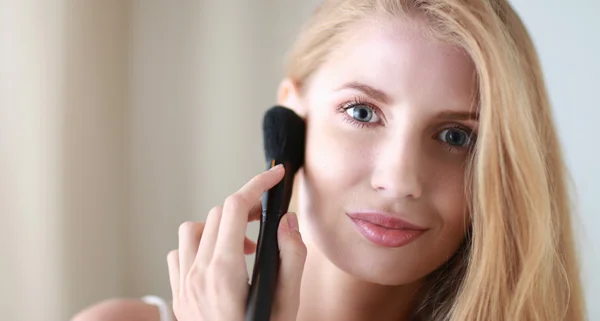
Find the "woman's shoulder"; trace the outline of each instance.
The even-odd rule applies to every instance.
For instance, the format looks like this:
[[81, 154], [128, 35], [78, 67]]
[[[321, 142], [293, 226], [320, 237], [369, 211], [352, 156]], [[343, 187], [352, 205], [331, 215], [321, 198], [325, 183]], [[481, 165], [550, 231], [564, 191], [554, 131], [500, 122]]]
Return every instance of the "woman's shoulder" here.
[[158, 296], [150, 295], [140, 298], [115, 298], [106, 300], [93, 305], [83, 310], [73, 317], [70, 321], [163, 321], [176, 321], [171, 307], [171, 303]]
[[152, 295], [148, 295], [141, 298], [141, 301], [148, 305], [152, 305], [158, 308], [160, 316], [160, 321], [176, 321], [172, 307], [172, 301], [168, 301], [168, 302], [164, 299], [158, 296]]

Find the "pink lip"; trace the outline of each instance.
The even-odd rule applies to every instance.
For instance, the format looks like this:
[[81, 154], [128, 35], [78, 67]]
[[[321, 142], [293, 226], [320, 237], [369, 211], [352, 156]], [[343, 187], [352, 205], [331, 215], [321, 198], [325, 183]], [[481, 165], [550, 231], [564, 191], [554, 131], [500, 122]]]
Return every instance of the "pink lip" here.
[[378, 245], [388, 247], [400, 247], [408, 244], [415, 240], [427, 230], [427, 228], [421, 227], [384, 213], [376, 212], [361, 212], [359, 213], [348, 213], [358, 231], [366, 238], [370, 241]]

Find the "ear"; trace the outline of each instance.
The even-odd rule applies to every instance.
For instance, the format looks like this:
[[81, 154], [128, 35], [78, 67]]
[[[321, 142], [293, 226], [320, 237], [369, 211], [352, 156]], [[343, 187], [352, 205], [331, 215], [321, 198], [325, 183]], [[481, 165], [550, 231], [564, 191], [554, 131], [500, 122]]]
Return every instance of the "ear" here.
[[286, 78], [281, 81], [278, 91], [277, 103], [282, 106], [289, 108], [293, 110], [300, 116], [304, 118], [306, 117], [307, 110], [305, 105], [300, 94], [300, 89], [297, 83], [289, 78]]

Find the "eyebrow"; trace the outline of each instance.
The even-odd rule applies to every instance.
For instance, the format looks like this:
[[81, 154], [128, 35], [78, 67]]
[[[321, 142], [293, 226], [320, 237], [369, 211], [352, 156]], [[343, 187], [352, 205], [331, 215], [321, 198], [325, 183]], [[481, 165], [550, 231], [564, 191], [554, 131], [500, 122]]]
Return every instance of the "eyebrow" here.
[[[367, 95], [372, 97], [372, 98], [384, 103], [387, 104], [391, 103], [391, 98], [384, 92], [380, 90], [368, 85], [357, 81], [353, 81], [342, 86], [337, 90], [348, 89], [352, 89], [360, 91]], [[461, 111], [441, 111], [437, 116], [442, 119], [449, 120], [470, 120], [477, 121], [479, 120], [479, 116], [477, 112]]]
[[391, 98], [387, 94], [382, 91], [368, 85], [359, 82], [353, 81], [342, 86], [337, 90], [348, 89], [352, 89], [360, 91], [376, 100], [377, 100], [383, 103], [388, 104], [391, 102]]
[[477, 112], [470, 112], [466, 111], [462, 112], [454, 111], [443, 111], [438, 114], [438, 118], [444, 119], [447, 120], [470, 120], [477, 121], [479, 120], [479, 116]]

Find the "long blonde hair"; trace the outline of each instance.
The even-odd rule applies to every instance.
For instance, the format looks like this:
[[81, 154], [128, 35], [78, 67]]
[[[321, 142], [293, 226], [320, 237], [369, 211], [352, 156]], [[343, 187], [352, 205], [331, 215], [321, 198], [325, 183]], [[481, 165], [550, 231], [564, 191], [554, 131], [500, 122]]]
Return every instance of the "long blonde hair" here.
[[567, 188], [567, 175], [551, 114], [551, 110], [537, 54], [526, 29], [512, 7], [502, 0], [332, 0], [321, 4], [309, 20], [288, 57], [287, 76], [301, 88], [341, 42], [353, 23], [359, 19], [392, 17], [409, 20], [412, 14], [424, 14], [429, 22], [428, 34], [463, 48], [473, 61], [477, 75], [477, 102], [480, 126], [477, 144], [470, 159], [466, 177], [471, 226], [463, 246], [451, 260], [435, 274], [433, 288], [418, 310], [418, 318], [426, 320], [477, 321], [533, 320], [544, 321], [563, 320], [578, 321], [586, 318], [572, 227], [570, 201]]

